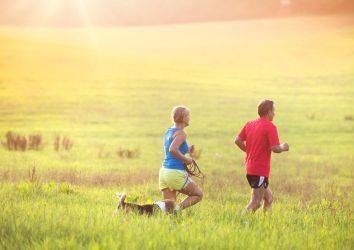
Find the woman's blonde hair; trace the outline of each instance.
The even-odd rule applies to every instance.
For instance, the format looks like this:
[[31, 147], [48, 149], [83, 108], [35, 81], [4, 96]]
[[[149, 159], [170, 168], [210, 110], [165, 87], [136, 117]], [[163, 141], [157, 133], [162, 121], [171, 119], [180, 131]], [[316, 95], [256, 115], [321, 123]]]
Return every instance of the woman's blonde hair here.
[[185, 118], [189, 113], [190, 115], [190, 111], [187, 107], [183, 106], [176, 106], [172, 109], [171, 116], [171, 120], [175, 123], [183, 123]]

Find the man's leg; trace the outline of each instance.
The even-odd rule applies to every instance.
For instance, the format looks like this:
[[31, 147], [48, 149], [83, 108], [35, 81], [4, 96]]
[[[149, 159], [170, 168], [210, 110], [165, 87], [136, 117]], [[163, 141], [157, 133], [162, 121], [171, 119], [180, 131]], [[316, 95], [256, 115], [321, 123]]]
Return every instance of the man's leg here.
[[273, 196], [271, 191], [269, 187], [265, 189], [264, 194], [264, 198], [263, 196], [264, 201], [263, 210], [266, 211], [270, 210], [271, 208], [271, 207], [273, 200]]
[[246, 209], [249, 213], [250, 211], [254, 212], [261, 206], [261, 202], [263, 199], [265, 191], [265, 188], [262, 186], [258, 188], [252, 188], [252, 194], [251, 199], [249, 203], [246, 208]]

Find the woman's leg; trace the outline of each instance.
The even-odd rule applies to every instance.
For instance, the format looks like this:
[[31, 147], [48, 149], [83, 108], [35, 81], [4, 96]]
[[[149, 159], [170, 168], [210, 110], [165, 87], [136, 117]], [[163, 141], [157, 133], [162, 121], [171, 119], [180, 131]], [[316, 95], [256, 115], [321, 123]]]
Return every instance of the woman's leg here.
[[170, 188], [166, 188], [162, 190], [164, 200], [171, 200], [176, 201], [176, 191], [174, 190], [168, 189]]
[[167, 212], [170, 213], [174, 211], [175, 204], [176, 200], [176, 190], [172, 190], [168, 188], [166, 188], [162, 190], [164, 202], [165, 202]]
[[180, 205], [180, 208], [183, 209], [193, 205], [201, 201], [203, 196], [202, 192], [198, 186], [193, 182], [191, 182], [187, 184], [188, 185], [179, 191], [179, 192], [184, 194], [188, 196]]

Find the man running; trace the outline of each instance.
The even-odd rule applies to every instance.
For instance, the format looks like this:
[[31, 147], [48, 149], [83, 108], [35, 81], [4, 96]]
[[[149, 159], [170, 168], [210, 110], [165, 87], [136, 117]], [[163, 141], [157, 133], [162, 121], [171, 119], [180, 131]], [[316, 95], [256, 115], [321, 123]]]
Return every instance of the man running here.
[[273, 199], [272, 193], [268, 185], [268, 181], [270, 169], [271, 152], [278, 153], [289, 150], [289, 145], [286, 143], [280, 144], [279, 141], [278, 134], [276, 126], [272, 123], [275, 113], [274, 102], [270, 100], [262, 100], [258, 106], [258, 110], [259, 118], [249, 122], [245, 125], [235, 139], [235, 143], [242, 151], [246, 152], [245, 163], [247, 176], [247, 179], [252, 189], [252, 194], [251, 199], [246, 208], [247, 211], [256, 211], [261, 205], [262, 200], [264, 200], [263, 208], [265, 212], [272, 207], [271, 206]]

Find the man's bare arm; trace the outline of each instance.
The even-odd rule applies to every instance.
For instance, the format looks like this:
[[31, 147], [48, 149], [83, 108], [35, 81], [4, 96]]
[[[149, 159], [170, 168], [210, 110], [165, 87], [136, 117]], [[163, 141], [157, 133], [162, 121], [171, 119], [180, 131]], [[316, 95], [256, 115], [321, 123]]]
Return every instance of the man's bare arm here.
[[243, 140], [238, 136], [236, 136], [235, 141], [234, 141], [237, 146], [243, 151], [246, 152], [246, 146]]
[[276, 153], [280, 153], [284, 151], [289, 151], [289, 147], [288, 143], [282, 143], [284, 144], [279, 144], [281, 145], [274, 146], [271, 148], [272, 152]]

